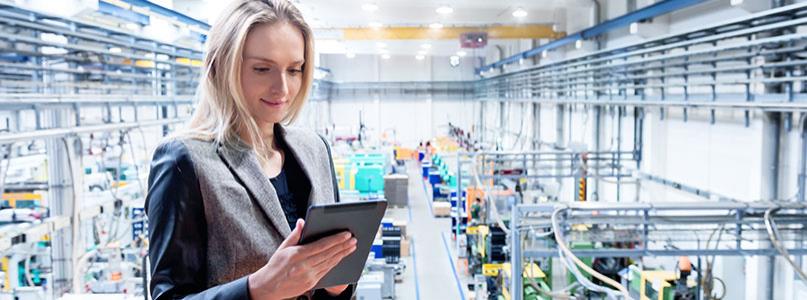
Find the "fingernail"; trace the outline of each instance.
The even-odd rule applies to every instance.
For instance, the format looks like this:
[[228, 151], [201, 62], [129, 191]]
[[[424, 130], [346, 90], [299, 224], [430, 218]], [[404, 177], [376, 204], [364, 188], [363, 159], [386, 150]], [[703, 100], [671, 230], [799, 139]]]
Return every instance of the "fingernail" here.
[[345, 232], [344, 235], [345, 238], [350, 238], [352, 234], [349, 232]]
[[351, 244], [355, 245], [357, 243], [357, 239], [356, 238], [352, 238], [351, 240]]

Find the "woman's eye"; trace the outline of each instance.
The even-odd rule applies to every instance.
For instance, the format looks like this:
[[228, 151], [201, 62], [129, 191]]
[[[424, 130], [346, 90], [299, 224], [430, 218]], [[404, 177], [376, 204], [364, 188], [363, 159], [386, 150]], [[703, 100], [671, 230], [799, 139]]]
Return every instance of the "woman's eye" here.
[[296, 75], [302, 73], [302, 69], [290, 69], [289, 72], [290, 73], [294, 75]]
[[272, 69], [270, 68], [261, 67], [258, 67], [254, 68], [254, 72], [255, 71], [258, 73], [263, 73], [268, 72]]

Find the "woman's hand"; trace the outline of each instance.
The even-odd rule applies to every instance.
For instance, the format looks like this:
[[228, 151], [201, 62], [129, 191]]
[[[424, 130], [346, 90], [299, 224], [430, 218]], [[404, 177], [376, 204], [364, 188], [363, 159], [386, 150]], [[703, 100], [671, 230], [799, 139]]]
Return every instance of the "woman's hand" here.
[[312, 289], [321, 278], [344, 258], [356, 250], [356, 239], [351, 237], [350, 232], [344, 232], [326, 237], [306, 245], [298, 245], [304, 224], [304, 220], [298, 219], [296, 226], [287, 239], [282, 242], [267, 264], [253, 274], [249, 275], [248, 282], [250, 296], [252, 300], [273, 299], [283, 299], [297, 296], [303, 294]]

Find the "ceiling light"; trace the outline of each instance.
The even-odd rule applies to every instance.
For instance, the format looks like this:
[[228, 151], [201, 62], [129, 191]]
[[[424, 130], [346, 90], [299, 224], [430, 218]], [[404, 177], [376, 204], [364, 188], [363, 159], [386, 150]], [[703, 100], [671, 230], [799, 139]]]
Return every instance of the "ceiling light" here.
[[114, 53], [121, 53], [122, 51], [122, 49], [117, 47], [111, 47], [113, 48], [109, 48], [109, 52]]
[[371, 12], [377, 11], [379, 7], [374, 3], [366, 3], [361, 6], [364, 11]]
[[140, 26], [138, 24], [132, 23], [126, 23], [125, 26], [127, 29], [132, 30], [136, 30], [140, 29]]
[[452, 7], [445, 5], [438, 7], [436, 10], [437, 13], [443, 15], [447, 15], [453, 13], [454, 9]]
[[460, 57], [463, 57], [467, 55], [467, 52], [466, 52], [462, 50], [459, 51], [455, 54]]
[[350, 59], [355, 58], [356, 54], [351, 52], [347, 52], [349, 53], [346, 53], [346, 57]]
[[548, 54], [548, 52], [549, 51], [546, 50], [542, 51], [541, 56], [543, 58], [547, 58]]
[[389, 59], [391, 58], [390, 54], [385, 53], [381, 55], [381, 58], [387, 60], [385, 59]]
[[741, 0], [731, 0], [730, 3], [731, 6], [736, 6], [741, 4], [745, 1]]
[[415, 56], [416, 60], [423, 60], [425, 59], [425, 55], [419, 54]]
[[370, 28], [377, 29], [381, 28], [383, 25], [382, 23], [378, 22], [371, 22], [368, 24]]
[[421, 47], [423, 49], [431, 49], [432, 47], [432, 45], [430, 44], [422, 44]]
[[427, 52], [423, 50], [421, 50], [416, 53], [419, 55], [423, 55], [427, 54]]
[[433, 23], [428, 26], [432, 29], [440, 29], [444, 27], [443, 24], [439, 23]]
[[522, 18], [527, 16], [528, 15], [527, 11], [520, 7], [513, 11], [512, 15], [517, 18]]
[[575, 48], [578, 49], [582, 48], [583, 42], [582, 40], [577, 40], [575, 43]]
[[638, 31], [638, 23], [634, 22], [630, 24], [629, 29], [630, 34], [636, 34]]
[[387, 47], [387, 44], [382, 42], [377, 42], [376, 45], [378, 48], [383, 48]]

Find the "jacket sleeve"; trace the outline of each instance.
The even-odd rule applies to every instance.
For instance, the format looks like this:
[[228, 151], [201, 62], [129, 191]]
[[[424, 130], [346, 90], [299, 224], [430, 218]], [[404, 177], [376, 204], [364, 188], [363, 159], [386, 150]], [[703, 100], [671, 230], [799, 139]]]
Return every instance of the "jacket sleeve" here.
[[206, 288], [207, 278], [207, 231], [203, 204], [199, 185], [188, 150], [181, 141], [174, 140], [163, 143], [156, 150], [152, 160], [145, 206], [149, 222], [149, 253], [151, 270], [150, 292], [153, 300], [184, 299], [192, 300], [215, 299], [249, 299], [248, 285], [246, 276], [228, 283]]
[[[341, 294], [336, 296], [332, 296], [323, 289], [315, 290], [312, 298], [316, 300], [320, 299], [324, 299], [347, 300], [351, 299], [355, 291], [356, 285], [355, 283], [349, 285]], [[333, 158], [331, 152], [330, 146], [324, 137], [320, 136], [320, 137], [325, 145], [327, 152], [328, 158], [330, 162], [329, 166], [330, 166], [332, 178], [335, 202], [340, 202], [339, 189], [338, 183], [335, 172], [335, 167], [333, 162]]]

